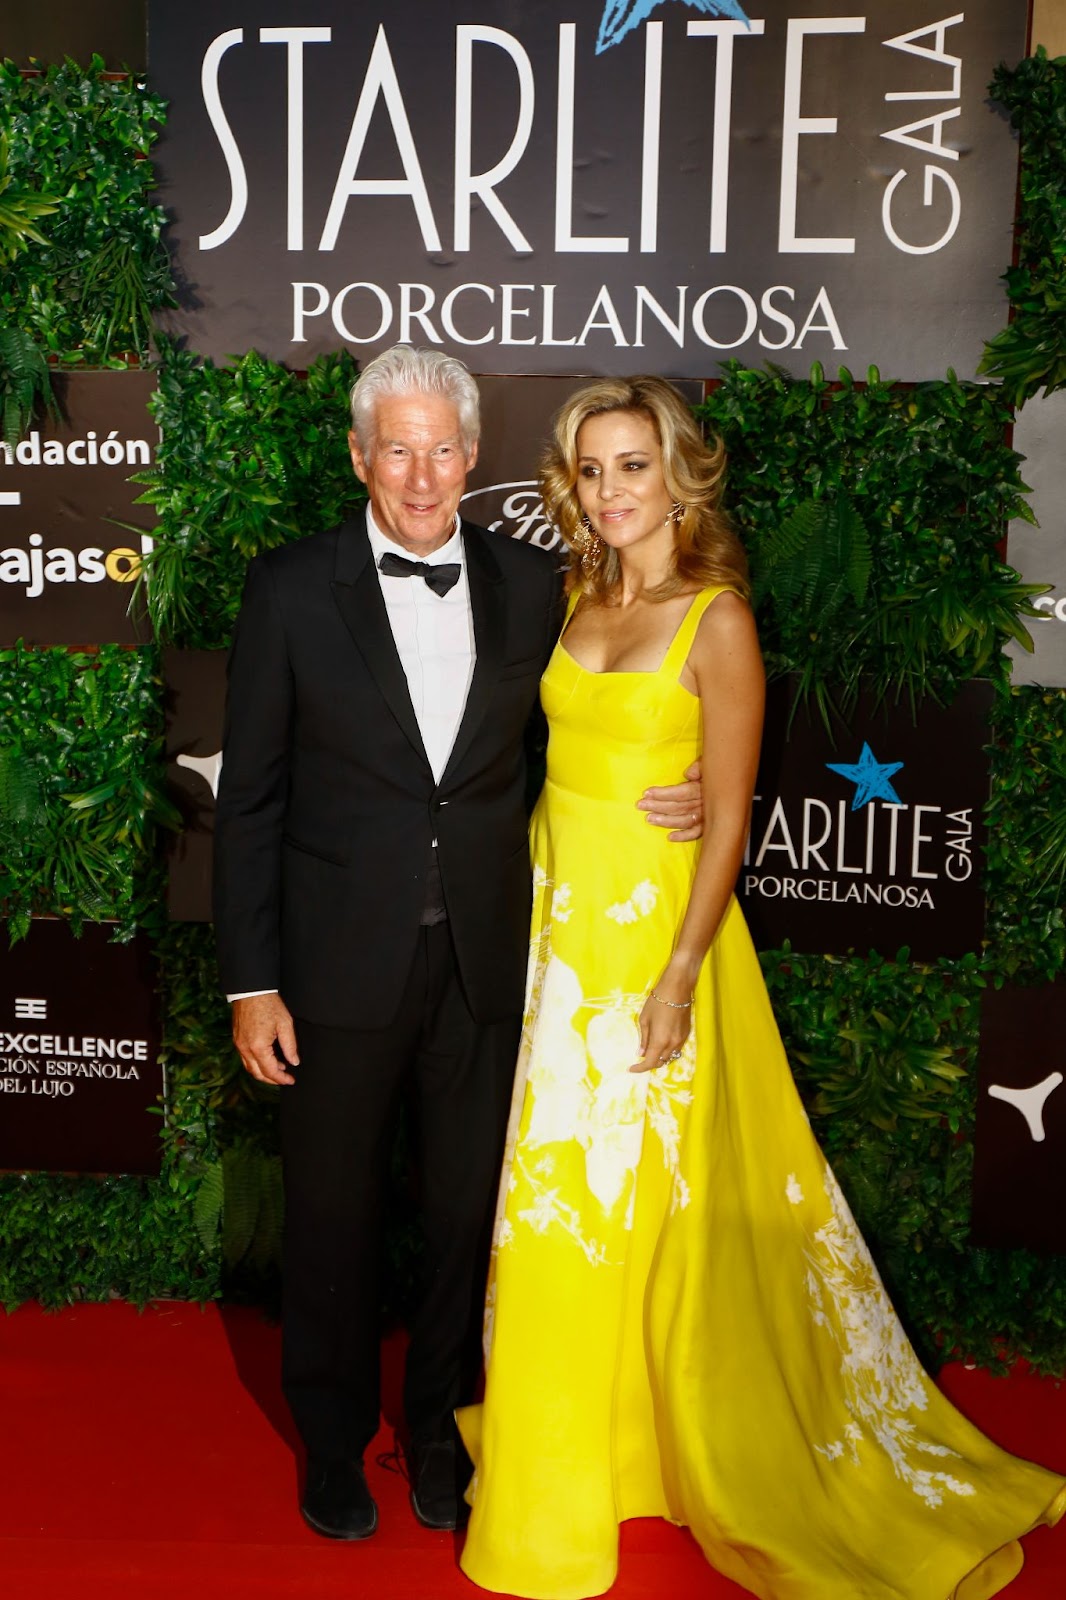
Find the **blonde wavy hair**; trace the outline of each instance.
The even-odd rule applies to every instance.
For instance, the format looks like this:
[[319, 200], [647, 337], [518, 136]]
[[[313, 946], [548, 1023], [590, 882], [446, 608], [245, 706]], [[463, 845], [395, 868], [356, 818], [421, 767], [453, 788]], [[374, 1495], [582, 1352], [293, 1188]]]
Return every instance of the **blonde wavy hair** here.
[[676, 525], [673, 569], [664, 582], [645, 594], [651, 600], [665, 600], [688, 588], [727, 584], [750, 598], [748, 566], [744, 550], [720, 504], [725, 472], [725, 449], [720, 439], [704, 442], [688, 404], [668, 381], [649, 375], [597, 380], [574, 394], [553, 419], [553, 437], [540, 462], [540, 483], [547, 519], [558, 528], [572, 554], [566, 589], [578, 586], [593, 601], [609, 601], [620, 587], [621, 571], [618, 554], [605, 544], [591, 568], [582, 564], [582, 511], [577, 495], [579, 430], [590, 417], [617, 411], [637, 413], [650, 421], [659, 440], [666, 490], [684, 509]]

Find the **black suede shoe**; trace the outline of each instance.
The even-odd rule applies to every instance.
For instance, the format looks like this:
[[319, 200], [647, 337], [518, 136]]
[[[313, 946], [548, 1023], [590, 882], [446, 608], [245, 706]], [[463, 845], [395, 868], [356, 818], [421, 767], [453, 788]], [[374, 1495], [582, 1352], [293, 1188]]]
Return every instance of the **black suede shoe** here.
[[370, 1536], [376, 1529], [378, 1517], [377, 1507], [367, 1486], [361, 1461], [327, 1460], [311, 1457], [308, 1462], [307, 1475], [301, 1511], [305, 1520], [314, 1531], [326, 1537], [345, 1540], [359, 1540]]
[[454, 1440], [415, 1442], [410, 1451], [411, 1479], [410, 1503], [417, 1519], [425, 1528], [437, 1531], [451, 1531], [465, 1524], [468, 1516], [468, 1508], [463, 1500], [460, 1476], [468, 1478], [469, 1472], [464, 1451], [460, 1462], [460, 1453]]

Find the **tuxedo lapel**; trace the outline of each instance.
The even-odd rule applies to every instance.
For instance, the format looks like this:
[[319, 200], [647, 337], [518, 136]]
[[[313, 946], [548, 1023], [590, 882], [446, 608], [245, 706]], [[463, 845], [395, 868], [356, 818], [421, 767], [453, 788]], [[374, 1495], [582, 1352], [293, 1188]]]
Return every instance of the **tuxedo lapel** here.
[[406, 679], [396, 648], [380, 584], [373, 563], [364, 522], [357, 520], [346, 524], [339, 530], [332, 592], [347, 628], [392, 714], [413, 747], [429, 767]]
[[487, 710], [494, 685], [504, 658], [506, 611], [506, 602], [502, 574], [492, 552], [489, 539], [481, 530], [464, 522], [462, 530], [476, 654], [475, 666], [463, 716], [441, 782], [443, 786], [458, 767], [470, 746]]

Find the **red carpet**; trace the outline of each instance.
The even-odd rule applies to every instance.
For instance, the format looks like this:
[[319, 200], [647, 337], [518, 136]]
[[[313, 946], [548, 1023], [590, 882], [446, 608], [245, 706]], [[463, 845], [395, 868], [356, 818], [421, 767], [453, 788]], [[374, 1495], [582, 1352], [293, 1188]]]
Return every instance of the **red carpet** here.
[[[12, 1600], [263, 1600], [299, 1595], [305, 1600], [475, 1600], [479, 1593], [457, 1570], [455, 1536], [424, 1532], [410, 1516], [403, 1479], [370, 1462], [368, 1475], [381, 1509], [380, 1531], [362, 1546], [328, 1543], [305, 1529], [296, 1511], [297, 1481], [289, 1427], [278, 1387], [278, 1334], [252, 1311], [163, 1304], [142, 1314], [119, 1302], [47, 1315], [30, 1306], [0, 1321], [2, 1480], [0, 1484], [0, 1595]], [[953, 1367], [943, 1382], [953, 1400], [1003, 1445], [1066, 1472], [1066, 1387], [1020, 1372], [1005, 1380]], [[623, 1529], [621, 1572], [611, 1600], [737, 1600], [743, 1592], [709, 1570], [686, 1532], [655, 1522], [638, 1522]], [[1027, 1538], [1027, 1569], [1009, 1591], [1012, 1600], [1063, 1600], [1066, 1595], [1066, 1528]], [[398, 1364], [393, 1347], [387, 1364], [394, 1393]], [[370, 1456], [390, 1448], [392, 1434], [383, 1432]]]

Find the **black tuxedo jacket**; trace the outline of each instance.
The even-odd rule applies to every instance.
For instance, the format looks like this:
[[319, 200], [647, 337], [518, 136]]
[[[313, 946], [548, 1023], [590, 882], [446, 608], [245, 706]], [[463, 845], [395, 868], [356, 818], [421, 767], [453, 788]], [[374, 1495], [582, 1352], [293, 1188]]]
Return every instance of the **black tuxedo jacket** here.
[[475, 1020], [492, 1022], [521, 1010], [527, 950], [530, 888], [524, 793], [523, 733], [559, 629], [558, 582], [553, 562], [540, 550], [464, 522], [462, 528], [477, 659], [464, 713], [446, 769], [438, 786], [426, 756], [361, 518], [256, 558], [250, 565], [231, 655], [224, 754], [215, 825], [215, 918], [223, 988], [229, 993], [277, 988], [293, 1014], [331, 1027], [385, 1027], [395, 1015], [416, 946], [434, 837], [461, 980]]

